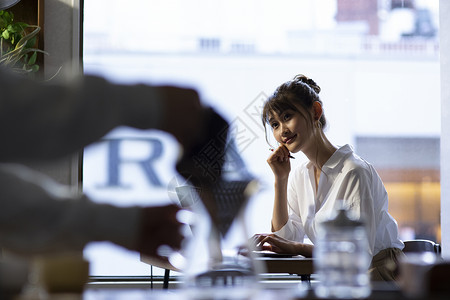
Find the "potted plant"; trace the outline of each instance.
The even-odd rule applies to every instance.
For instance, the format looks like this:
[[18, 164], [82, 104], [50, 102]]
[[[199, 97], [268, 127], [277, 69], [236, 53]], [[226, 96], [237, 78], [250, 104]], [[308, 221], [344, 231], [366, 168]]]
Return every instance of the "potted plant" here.
[[39, 66], [36, 62], [38, 52], [39, 53], [45, 53], [45, 52], [35, 47], [37, 40], [37, 36], [41, 28], [36, 25], [30, 25], [23, 22], [15, 22], [13, 13], [2, 10], [0, 13], [0, 65], [7, 67], [17, 72], [24, 74], [31, 74], [35, 73], [39, 70]]

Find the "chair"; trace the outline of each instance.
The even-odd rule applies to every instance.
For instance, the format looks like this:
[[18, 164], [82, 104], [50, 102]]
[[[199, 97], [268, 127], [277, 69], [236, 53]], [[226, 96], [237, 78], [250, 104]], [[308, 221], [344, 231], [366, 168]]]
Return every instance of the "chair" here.
[[441, 257], [441, 248], [440, 244], [434, 242], [429, 240], [421, 239], [417, 239], [415, 240], [411, 240], [403, 241], [405, 246], [403, 250], [404, 254], [411, 253], [428, 252], [432, 252], [436, 254], [437, 257]]
[[[449, 265], [445, 263], [445, 268], [442, 268], [441, 264], [443, 260], [441, 256], [441, 245], [430, 240], [420, 239], [416, 240], [411, 240], [403, 241], [405, 246], [403, 251], [407, 257], [401, 265], [402, 270], [401, 271], [400, 284], [406, 294], [415, 297], [422, 296], [427, 296], [432, 293], [434, 294], [444, 292], [442, 291], [448, 292], [448, 285], [447, 281], [449, 269]], [[430, 256], [422, 261], [421, 259], [412, 255], [419, 253], [431, 253], [435, 255], [435, 260], [429, 260]], [[443, 274], [447, 275], [441, 278]]]

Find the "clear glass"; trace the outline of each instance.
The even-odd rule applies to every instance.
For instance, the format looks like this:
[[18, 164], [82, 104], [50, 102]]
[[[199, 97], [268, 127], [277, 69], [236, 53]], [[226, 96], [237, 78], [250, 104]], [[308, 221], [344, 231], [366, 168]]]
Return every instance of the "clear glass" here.
[[[196, 154], [191, 158], [196, 164], [186, 163], [182, 158], [176, 169], [185, 175], [186, 182], [174, 189], [181, 205], [193, 213], [192, 221], [186, 223], [190, 226], [191, 235], [182, 252], [185, 258], [185, 264], [179, 267], [184, 273], [184, 289], [189, 299], [249, 299], [258, 288], [258, 277], [259, 272], [252, 257], [251, 247], [244, 217], [248, 201], [258, 188], [257, 180], [249, 173], [236, 148], [236, 131], [230, 129], [228, 125], [223, 128], [223, 120], [212, 113], [210, 121], [210, 128], [221, 129], [212, 131], [213, 137], [207, 139], [206, 145]], [[216, 132], [223, 132], [219, 136]]]
[[[244, 219], [243, 219], [246, 203], [240, 208], [240, 212], [231, 219], [231, 225], [223, 227], [223, 223], [219, 224], [213, 220], [216, 216], [208, 212], [197, 194], [197, 199], [188, 202], [193, 203], [190, 208], [194, 214], [190, 227], [192, 234], [188, 240], [182, 252], [185, 259], [182, 267], [184, 271], [184, 290], [188, 298], [193, 299], [249, 299], [258, 289], [258, 275], [260, 270], [253, 259], [248, 243], [248, 235]], [[189, 195], [195, 195], [192, 188]], [[182, 190], [187, 191], [186, 186]]]
[[315, 266], [318, 277], [318, 282], [314, 289], [317, 296], [323, 298], [363, 298], [369, 296], [371, 292], [368, 270], [370, 259], [368, 251], [368, 247], [367, 234], [364, 226], [322, 226], [318, 231], [318, 236], [314, 251], [315, 262]]

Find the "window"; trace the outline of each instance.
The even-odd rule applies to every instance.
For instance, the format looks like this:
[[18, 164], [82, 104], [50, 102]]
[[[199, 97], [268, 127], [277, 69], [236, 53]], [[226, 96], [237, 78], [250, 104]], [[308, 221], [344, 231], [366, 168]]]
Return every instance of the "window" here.
[[395, 218], [399, 225], [401, 235], [404, 240], [417, 238], [440, 241], [440, 137], [429, 137], [356, 137], [356, 146], [359, 154], [373, 164], [385, 184], [389, 197], [389, 211]]
[[[248, 169], [259, 178], [265, 188], [249, 204], [247, 212], [249, 232], [269, 232], [272, 201], [272, 175], [265, 162], [269, 152], [259, 118], [259, 110], [263, 101], [281, 83], [301, 72], [313, 78], [322, 88], [321, 96], [330, 126], [326, 134], [337, 145], [352, 144], [358, 153], [374, 164], [386, 184], [390, 198], [390, 210], [400, 224], [402, 238], [425, 237], [440, 241], [439, 212], [440, 185], [439, 168], [440, 110], [427, 108], [440, 106], [438, 0], [416, 1], [373, 0], [269, 1], [148, 1], [129, 0], [126, 6], [119, 0], [85, 1], [84, 66], [86, 73], [99, 74], [117, 82], [169, 83], [197, 88], [204, 102], [213, 106], [229, 120], [245, 131], [246, 136], [238, 146]], [[156, 132], [142, 132], [121, 128], [86, 150], [84, 166], [84, 190], [100, 201], [113, 201], [122, 205], [176, 201], [170, 188], [176, 175], [172, 167], [176, 156], [176, 143], [169, 137]], [[93, 275], [149, 274], [149, 267], [140, 263], [138, 255], [127, 253], [129, 259], [118, 265], [124, 255], [110, 254], [109, 245], [95, 245], [86, 250], [93, 263]], [[406, 152], [411, 155], [398, 160], [396, 155]], [[298, 156], [295, 163], [303, 162], [303, 157]], [[113, 268], [110, 262], [114, 259], [117, 267]]]

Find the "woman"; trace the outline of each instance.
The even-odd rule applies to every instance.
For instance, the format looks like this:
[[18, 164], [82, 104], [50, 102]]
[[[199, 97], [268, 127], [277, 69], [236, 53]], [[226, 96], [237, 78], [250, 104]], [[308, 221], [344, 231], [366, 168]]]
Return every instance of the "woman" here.
[[[372, 280], [395, 280], [395, 267], [402, 254], [403, 243], [398, 237], [398, 229], [396, 221], [387, 213], [388, 203], [388, 196], [383, 184], [373, 166], [355, 154], [349, 145], [337, 147], [331, 143], [325, 135], [323, 129], [327, 125], [323, 111], [322, 102], [319, 97], [320, 87], [312, 80], [303, 75], [297, 75], [294, 79], [279, 86], [271, 97], [265, 103], [262, 116], [264, 126], [269, 125], [275, 138], [279, 145], [270, 156], [267, 161], [274, 174], [275, 180], [275, 195], [272, 220], [272, 234], [255, 235], [256, 242], [264, 249], [277, 252], [297, 254], [311, 257], [315, 246], [303, 242], [305, 235], [314, 243], [316, 239], [316, 228], [320, 222], [332, 217], [338, 205], [344, 205], [355, 217], [364, 219], [368, 227], [369, 252], [373, 259], [370, 268]], [[301, 165], [291, 173], [290, 153], [304, 152], [309, 161]]]

